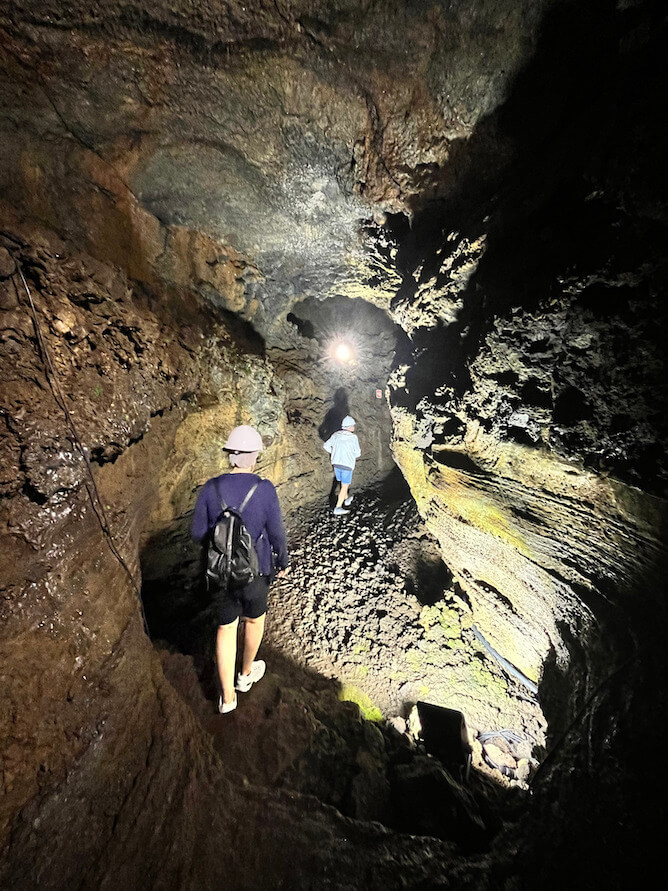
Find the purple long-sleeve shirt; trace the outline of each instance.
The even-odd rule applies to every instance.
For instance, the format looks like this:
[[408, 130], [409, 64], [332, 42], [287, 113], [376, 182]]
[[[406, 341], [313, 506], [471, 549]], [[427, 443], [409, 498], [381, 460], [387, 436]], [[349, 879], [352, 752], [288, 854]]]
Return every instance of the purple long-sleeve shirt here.
[[272, 552], [276, 555], [276, 564], [279, 569], [285, 568], [289, 562], [286, 539], [276, 490], [272, 483], [251, 473], [227, 473], [207, 481], [198, 495], [193, 516], [192, 535], [195, 540], [202, 540], [214, 526], [222, 510], [221, 499], [230, 507], [238, 508], [253, 485], [257, 483], [257, 487], [243, 512], [243, 520], [255, 543], [260, 571], [263, 575], [271, 574], [273, 561]]

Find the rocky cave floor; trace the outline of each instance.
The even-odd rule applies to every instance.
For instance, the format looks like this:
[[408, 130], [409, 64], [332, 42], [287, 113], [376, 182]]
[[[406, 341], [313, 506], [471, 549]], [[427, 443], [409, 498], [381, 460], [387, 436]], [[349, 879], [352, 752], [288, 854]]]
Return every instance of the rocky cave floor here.
[[[187, 656], [158, 641], [166, 676], [194, 711], [237, 781], [310, 794], [355, 819], [378, 821], [393, 829], [455, 841], [465, 850], [484, 851], [502, 826], [520, 815], [532, 775], [544, 750], [546, 723], [535, 695], [496, 662], [475, 635], [469, 605], [440, 558], [437, 543], [425, 529], [400, 474], [392, 474], [382, 485], [357, 493], [349, 516], [333, 518], [324, 494], [322, 502], [296, 509], [287, 516], [292, 563], [289, 575], [273, 584], [265, 638], [260, 655], [268, 661], [267, 677], [248, 694], [241, 696], [238, 710], [224, 717], [216, 713], [217, 684], [210, 645], [214, 631], [206, 609], [195, 618], [201, 651]], [[454, 764], [444, 765], [429, 754], [421, 737], [416, 702], [421, 700], [461, 711], [465, 715], [472, 748], [472, 767], [467, 782]]]

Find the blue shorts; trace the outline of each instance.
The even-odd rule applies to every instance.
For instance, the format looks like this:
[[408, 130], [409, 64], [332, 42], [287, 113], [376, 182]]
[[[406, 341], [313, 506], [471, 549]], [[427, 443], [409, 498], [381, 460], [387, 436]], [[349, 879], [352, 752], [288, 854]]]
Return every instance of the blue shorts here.
[[349, 468], [345, 468], [337, 466], [334, 466], [334, 471], [336, 479], [343, 484], [349, 485], [352, 481], [352, 477], [353, 471]]

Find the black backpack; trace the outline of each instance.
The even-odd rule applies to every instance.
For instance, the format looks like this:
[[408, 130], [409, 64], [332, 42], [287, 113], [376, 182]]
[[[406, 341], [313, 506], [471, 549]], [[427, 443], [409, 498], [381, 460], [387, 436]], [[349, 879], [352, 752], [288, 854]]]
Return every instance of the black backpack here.
[[206, 576], [208, 590], [233, 589], [243, 587], [259, 576], [258, 556], [251, 535], [244, 523], [241, 515], [259, 484], [255, 483], [249, 491], [240, 506], [236, 509], [229, 507], [221, 497], [222, 511], [210, 533], [208, 542]]

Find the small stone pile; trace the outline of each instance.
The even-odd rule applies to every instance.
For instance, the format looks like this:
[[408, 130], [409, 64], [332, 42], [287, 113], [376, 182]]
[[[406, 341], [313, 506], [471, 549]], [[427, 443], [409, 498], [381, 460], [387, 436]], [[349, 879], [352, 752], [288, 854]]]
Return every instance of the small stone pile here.
[[526, 785], [540, 763], [533, 757], [531, 741], [508, 729], [479, 733], [473, 744], [474, 752], [480, 756], [475, 760], [484, 762], [489, 768], [500, 773], [505, 777], [522, 785]]

